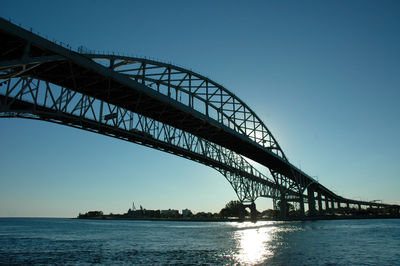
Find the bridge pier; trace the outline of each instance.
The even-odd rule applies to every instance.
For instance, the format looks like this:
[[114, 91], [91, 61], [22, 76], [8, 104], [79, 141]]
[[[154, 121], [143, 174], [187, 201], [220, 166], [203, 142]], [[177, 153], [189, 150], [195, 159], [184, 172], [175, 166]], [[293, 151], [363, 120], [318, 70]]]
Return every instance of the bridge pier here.
[[250, 209], [250, 213], [251, 221], [256, 222], [258, 217], [258, 211], [256, 210], [256, 206], [254, 202], [252, 202], [249, 207]]
[[243, 221], [245, 220], [246, 210], [245, 211], [246, 205], [243, 204], [244, 208], [240, 208], [239, 213], [239, 218], [238, 216], [239, 221]]
[[319, 191], [317, 195], [318, 199], [318, 209], [320, 216], [323, 212], [322, 199], [321, 193]]
[[[256, 205], [254, 201], [253, 201], [249, 204], [243, 204], [244, 208], [249, 208], [250, 210], [250, 218], [252, 222], [256, 222], [258, 217], [258, 212], [256, 208]], [[245, 217], [245, 212], [243, 212], [243, 213], [239, 218], [239, 220], [243, 221]]]
[[325, 202], [325, 209], [327, 212], [330, 208], [329, 207], [329, 199], [326, 195], [324, 196]]
[[314, 190], [310, 187], [307, 188], [308, 200], [308, 215], [310, 216], [314, 216], [316, 211], [315, 202]]
[[279, 205], [281, 218], [287, 218], [287, 203], [286, 199], [285, 194], [281, 192], [280, 201]]
[[305, 215], [304, 201], [303, 196], [302, 194], [299, 194], [299, 199], [300, 211], [300, 215], [299, 213], [300, 218], [303, 218]]
[[338, 203], [338, 209], [341, 214], [343, 211], [341, 204], [342, 204], [339, 200]]

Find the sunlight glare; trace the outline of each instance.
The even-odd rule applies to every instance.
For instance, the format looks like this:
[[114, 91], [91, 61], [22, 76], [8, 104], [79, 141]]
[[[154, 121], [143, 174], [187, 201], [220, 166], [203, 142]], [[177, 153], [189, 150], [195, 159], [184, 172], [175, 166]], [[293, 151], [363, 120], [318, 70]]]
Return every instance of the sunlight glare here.
[[269, 244], [271, 238], [271, 234], [274, 227], [264, 227], [246, 228], [235, 232], [235, 238], [237, 241], [238, 253], [236, 257], [240, 264], [257, 264], [261, 263], [273, 255], [273, 251]]

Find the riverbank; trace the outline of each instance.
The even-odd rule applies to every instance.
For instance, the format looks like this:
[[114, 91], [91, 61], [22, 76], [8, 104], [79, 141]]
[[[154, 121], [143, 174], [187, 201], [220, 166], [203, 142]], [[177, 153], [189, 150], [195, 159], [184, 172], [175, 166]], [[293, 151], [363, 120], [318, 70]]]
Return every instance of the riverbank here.
[[[198, 222], [236, 222], [243, 221], [238, 218], [209, 218], [187, 217], [172, 218], [156, 217], [133, 217], [110, 215], [102, 215], [104, 216], [88, 217], [79, 217], [79, 216], [73, 219], [78, 219], [99, 220], [128, 220], [149, 221], [177, 221]], [[251, 219], [245, 219], [245, 221], [249, 220]]]
[[[73, 219], [101, 220], [126, 220], [149, 221], [168, 221], [191, 222], [255, 222], [252, 220], [248, 217], [241, 219], [233, 217], [229, 218], [202, 218], [192, 217], [170, 218], [142, 217], [131, 217], [111, 215], [101, 215], [103, 216], [89, 217], [78, 217]], [[328, 216], [297, 217], [279, 218], [269, 218], [263, 217], [256, 220], [257, 221], [307, 221], [330, 220], [339, 220], [362, 219], [400, 219], [400, 215], [358, 215], [350, 216], [330, 215]]]

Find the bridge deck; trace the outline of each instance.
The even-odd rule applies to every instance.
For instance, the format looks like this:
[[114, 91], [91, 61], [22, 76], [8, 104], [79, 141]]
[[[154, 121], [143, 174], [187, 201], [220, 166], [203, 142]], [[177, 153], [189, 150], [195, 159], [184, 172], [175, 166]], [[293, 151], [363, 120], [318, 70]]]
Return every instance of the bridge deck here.
[[[294, 180], [302, 186], [306, 187], [312, 184], [315, 189], [334, 199], [350, 201], [337, 195], [285, 160], [259, 144], [199, 112], [164, 95], [157, 92], [130, 78], [98, 64], [81, 54], [62, 47], [8, 22], [0, 18], [0, 57], [0, 74], [12, 66], [15, 72], [7, 74], [10, 76], [30, 76], [50, 82], [113, 104], [173, 126], [232, 150]], [[386, 204], [372, 203], [367, 205], [381, 206]]]

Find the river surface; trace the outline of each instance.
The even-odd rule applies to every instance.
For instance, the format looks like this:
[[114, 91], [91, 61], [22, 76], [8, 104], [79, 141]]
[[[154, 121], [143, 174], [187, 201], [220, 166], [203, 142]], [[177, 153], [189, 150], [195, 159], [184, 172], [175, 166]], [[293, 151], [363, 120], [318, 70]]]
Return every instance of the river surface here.
[[252, 265], [256, 264], [279, 265], [400, 265], [400, 219], [372, 220], [351, 220], [288, 222], [259, 222], [255, 223], [245, 222], [179, 222], [157, 221], [104, 221], [65, 219], [19, 218], [0, 218], [0, 264], [103, 264], [110, 265], [121, 264], [126, 265], [137, 264], [235, 264]]

